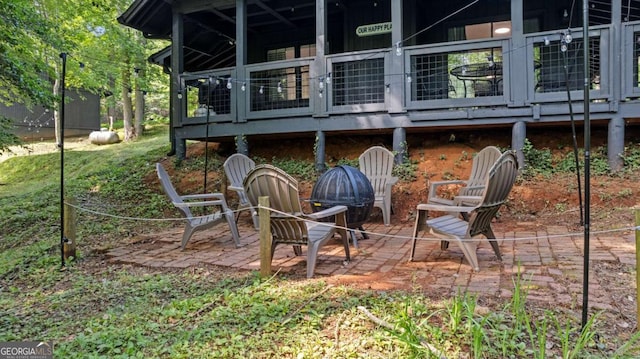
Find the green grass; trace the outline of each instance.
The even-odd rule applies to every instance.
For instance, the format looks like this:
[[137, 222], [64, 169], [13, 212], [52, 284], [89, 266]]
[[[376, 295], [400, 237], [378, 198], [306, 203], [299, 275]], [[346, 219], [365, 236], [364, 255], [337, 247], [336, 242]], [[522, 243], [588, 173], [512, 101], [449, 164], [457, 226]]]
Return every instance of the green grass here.
[[[134, 267], [106, 263], [102, 257], [104, 250], [122, 245], [122, 240], [136, 233], [156, 231], [167, 224], [119, 219], [86, 212], [79, 213], [78, 230], [79, 257], [60, 270], [59, 237], [60, 178], [58, 153], [12, 158], [0, 163], [0, 226], [2, 233], [0, 241], [0, 341], [45, 340], [54, 342], [56, 358], [108, 358], [241, 358], [353, 358], [364, 357], [395, 358], [466, 357], [480, 358], [609, 357], [630, 358], [638, 355], [637, 335], [623, 343], [613, 340], [602, 345], [595, 334], [600, 324], [597, 314], [583, 331], [571, 311], [544, 311], [527, 306], [526, 279], [516, 273], [512, 298], [491, 308], [482, 308], [474, 296], [462, 293], [447, 299], [432, 299], [418, 288], [412, 291], [376, 291], [329, 285], [320, 279], [302, 280], [281, 273], [269, 278], [259, 278], [256, 273], [227, 271], [206, 267], [175, 270]], [[154, 175], [154, 164], [168, 153], [167, 127], [154, 127], [138, 141], [114, 145], [81, 147], [65, 152], [65, 191], [84, 207], [121, 216], [148, 218], [160, 218], [174, 211], [159, 189], [143, 186], [143, 179]], [[312, 176], [312, 166], [282, 158], [278, 164], [300, 177]], [[180, 160], [179, 169], [201, 168], [201, 158]], [[211, 160], [211, 170], [219, 170], [220, 158]]]
[[[563, 359], [585, 356], [631, 358], [632, 350], [621, 354], [613, 350], [598, 352], [594, 337], [597, 314], [580, 333], [578, 322], [568, 314], [546, 312], [541, 314], [529, 311], [517, 295], [499, 311], [479, 314], [475, 297], [461, 294], [443, 302], [434, 301], [418, 293], [360, 291], [316, 281], [296, 282], [284, 275], [262, 280], [253, 274], [226, 276], [210, 272], [205, 268], [175, 273], [165, 273], [136, 268], [112, 266], [98, 273], [88, 274], [78, 265], [63, 273], [53, 269], [38, 273], [40, 283], [25, 290], [17, 286], [4, 288], [0, 301], [4, 315], [0, 318], [1, 340], [50, 340], [55, 343], [56, 357], [72, 358], [103, 357], [115, 358], [136, 357], [204, 358], [213, 357], [233, 358], [242, 357], [382, 357], [427, 358], [443, 352], [448, 357], [501, 358], [545, 358], [548, 353], [545, 344], [552, 341]], [[389, 326], [377, 325], [358, 308], [365, 308]]]
[[[74, 198], [85, 207], [123, 216], [150, 218], [161, 216], [163, 210], [170, 209], [164, 196], [158, 190], [141, 186], [141, 178], [153, 171], [153, 164], [168, 150], [166, 125], [152, 130], [138, 141], [113, 145], [76, 147], [71, 150], [65, 150], [64, 163], [64, 182], [66, 198]], [[7, 273], [14, 272], [19, 263], [41, 264], [50, 262], [44, 258], [56, 258], [60, 229], [60, 153], [56, 152], [36, 155], [13, 157], [0, 163], [0, 205], [4, 215], [0, 217], [2, 232], [1, 250], [5, 251], [5, 260], [0, 262], [0, 278]], [[77, 229], [80, 239], [87, 238], [104, 237], [104, 233], [121, 234], [143, 231], [146, 225], [133, 221], [129, 222], [82, 212], [79, 217], [83, 224]], [[88, 248], [98, 245], [102, 243], [92, 243]]]

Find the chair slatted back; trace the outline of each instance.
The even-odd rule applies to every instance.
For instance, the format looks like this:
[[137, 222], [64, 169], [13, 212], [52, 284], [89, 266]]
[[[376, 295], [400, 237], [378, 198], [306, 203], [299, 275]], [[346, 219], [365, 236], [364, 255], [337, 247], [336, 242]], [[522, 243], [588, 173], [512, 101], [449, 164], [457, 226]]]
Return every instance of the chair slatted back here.
[[[225, 173], [232, 187], [241, 188], [243, 187], [243, 181], [247, 173], [256, 166], [254, 161], [244, 154], [236, 153], [227, 158], [223, 165]], [[240, 203], [249, 203], [245, 193], [241, 191], [237, 193], [240, 198]]]
[[[164, 191], [168, 196], [174, 205], [179, 204], [183, 204], [184, 202], [179, 194], [178, 194], [173, 185], [168, 174], [165, 169], [160, 163], [156, 163], [156, 171], [161, 184]], [[178, 209], [183, 212], [186, 217], [190, 218], [194, 217], [192, 213], [188, 207], [184, 206], [177, 206]]]
[[518, 166], [517, 159], [513, 151], [505, 151], [498, 159], [491, 168], [485, 186], [486, 190], [484, 193], [481, 203], [472, 213], [469, 219], [468, 238], [491, 231], [490, 226], [491, 222], [504, 202], [506, 201], [518, 174]]
[[366, 176], [370, 181], [376, 196], [382, 196], [386, 189], [387, 182], [392, 178], [392, 174], [394, 163], [394, 156], [392, 152], [381, 146], [373, 146], [368, 149], [359, 156], [359, 168]]
[[271, 165], [266, 164], [257, 166], [249, 172], [244, 180], [244, 187], [248, 198], [252, 205], [258, 207], [258, 198], [262, 196], [269, 196], [270, 208], [285, 213], [283, 214], [272, 212], [270, 216], [271, 224], [271, 231], [274, 238], [280, 242], [296, 244], [307, 244], [308, 238], [308, 231], [305, 221], [299, 218], [304, 215], [300, 204], [298, 186], [297, 180], [292, 177], [282, 170]]
[[494, 146], [487, 146], [478, 153], [474, 158], [472, 164], [472, 168], [470, 176], [465, 186], [460, 189], [459, 195], [464, 196], [481, 196], [484, 191], [483, 187], [487, 179], [489, 172], [498, 159], [502, 154], [498, 148]]

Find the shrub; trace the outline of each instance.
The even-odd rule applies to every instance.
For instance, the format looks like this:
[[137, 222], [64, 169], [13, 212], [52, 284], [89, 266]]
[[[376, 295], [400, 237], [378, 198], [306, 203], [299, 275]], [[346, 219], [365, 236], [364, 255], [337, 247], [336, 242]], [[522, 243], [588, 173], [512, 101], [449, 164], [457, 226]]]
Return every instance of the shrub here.
[[548, 148], [542, 149], [536, 149], [530, 141], [525, 138], [525, 142], [522, 150], [524, 155], [525, 163], [522, 174], [525, 178], [530, 178], [540, 174], [547, 176], [553, 173], [552, 156], [551, 152]]

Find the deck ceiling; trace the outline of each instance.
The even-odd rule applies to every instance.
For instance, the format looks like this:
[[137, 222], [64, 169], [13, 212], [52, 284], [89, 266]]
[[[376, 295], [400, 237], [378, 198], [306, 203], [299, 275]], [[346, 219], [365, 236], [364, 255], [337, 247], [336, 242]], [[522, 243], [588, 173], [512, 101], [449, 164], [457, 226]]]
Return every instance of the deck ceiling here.
[[[139, 30], [148, 38], [171, 40], [172, 27], [172, 6], [184, 13], [184, 71], [196, 71], [235, 65], [236, 7], [236, 0], [203, 0], [183, 1], [161, 0], [137, 0], [117, 19], [121, 24]], [[247, 24], [248, 36], [286, 30], [293, 31], [304, 27], [315, 26], [315, 0], [247, 0]], [[167, 66], [169, 52], [165, 51], [155, 55], [154, 59], [162, 61]], [[344, 9], [343, 0], [337, 0], [331, 11]]]

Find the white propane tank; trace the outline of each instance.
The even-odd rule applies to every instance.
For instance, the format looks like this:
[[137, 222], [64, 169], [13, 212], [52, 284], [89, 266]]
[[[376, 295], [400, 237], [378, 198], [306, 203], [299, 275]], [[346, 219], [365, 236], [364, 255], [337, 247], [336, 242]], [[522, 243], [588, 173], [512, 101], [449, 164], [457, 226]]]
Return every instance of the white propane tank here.
[[121, 141], [117, 133], [113, 131], [109, 131], [105, 129], [100, 130], [102, 131], [92, 131], [89, 136], [89, 139], [92, 144], [100, 145], [117, 143]]

